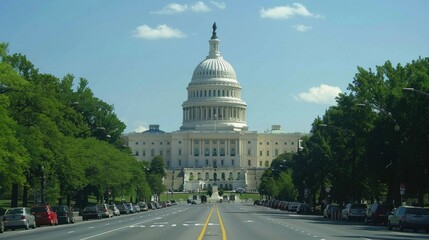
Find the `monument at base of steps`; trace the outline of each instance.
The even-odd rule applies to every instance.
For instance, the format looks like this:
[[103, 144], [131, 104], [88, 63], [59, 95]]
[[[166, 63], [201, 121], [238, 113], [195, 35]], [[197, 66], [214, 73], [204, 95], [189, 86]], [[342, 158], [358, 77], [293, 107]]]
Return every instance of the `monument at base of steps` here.
[[219, 202], [222, 198], [223, 197], [219, 196], [218, 187], [215, 183], [212, 187], [212, 194], [208, 199], [209, 204], [211, 202]]

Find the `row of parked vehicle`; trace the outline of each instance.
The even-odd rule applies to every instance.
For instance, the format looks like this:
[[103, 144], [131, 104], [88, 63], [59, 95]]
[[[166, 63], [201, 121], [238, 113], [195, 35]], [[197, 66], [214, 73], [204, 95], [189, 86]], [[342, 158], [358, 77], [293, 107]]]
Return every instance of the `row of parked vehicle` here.
[[[429, 209], [420, 207], [410, 206], [400, 206], [396, 208], [392, 205], [379, 203], [374, 203], [368, 206], [366, 204], [356, 203], [349, 203], [344, 206], [341, 206], [337, 204], [328, 204], [323, 211], [323, 217], [347, 221], [362, 221], [368, 224], [379, 224], [387, 226], [389, 230], [396, 228], [402, 231], [405, 229], [411, 229], [415, 231], [422, 230], [429, 232]], [[274, 200], [256, 200], [255, 204], [296, 213], [301, 214], [313, 213], [313, 209], [307, 204], [303, 203]]]
[[410, 206], [401, 206], [396, 209], [393, 205], [378, 203], [374, 203], [368, 206], [366, 204], [354, 203], [349, 203], [343, 208], [337, 204], [328, 204], [325, 209], [323, 216], [326, 218], [334, 218], [335, 214], [339, 219], [347, 221], [354, 220], [363, 221], [367, 224], [379, 224], [386, 225], [390, 231], [391, 229], [398, 228], [401, 232], [405, 229], [411, 229], [415, 231], [422, 230], [429, 232], [429, 209], [420, 207]]
[[[66, 206], [59, 206], [42, 205], [29, 208], [27, 207], [20, 207], [7, 209], [4, 214], [0, 214], [0, 234], [7, 230], [12, 230], [21, 228], [28, 229], [32, 228], [33, 229], [42, 225], [49, 225], [54, 226], [60, 224], [67, 224], [75, 222], [75, 217], [73, 211]], [[122, 214], [131, 214], [169, 206], [176, 205], [176, 203], [173, 199], [173, 201], [157, 203], [159, 202], [141, 202], [137, 204], [129, 203], [109, 204], [99, 204], [86, 207], [81, 211], [79, 213], [84, 221], [92, 219], [110, 218], [114, 216], [119, 216]]]
[[150, 209], [158, 209], [164, 207], [171, 206], [175, 204], [174, 200], [172, 204], [172, 202], [141, 202], [137, 204], [129, 203], [125, 203], [111, 204], [109, 205], [105, 204], [101, 204], [85, 207], [81, 214], [83, 222], [90, 219], [97, 219], [108, 218], [116, 216], [119, 216], [123, 214], [131, 214], [146, 211]]
[[253, 203], [256, 205], [266, 206], [274, 209], [278, 209], [286, 211], [293, 212], [300, 214], [309, 214], [313, 212], [313, 210], [310, 205], [304, 203], [294, 202], [275, 200], [268, 200], [265, 199], [261, 200], [257, 200]]
[[53, 226], [59, 224], [74, 223], [75, 221], [73, 213], [67, 206], [57, 206], [42, 205], [38, 206], [35, 206], [31, 208], [23, 207], [19, 207], [7, 209], [3, 215], [0, 220], [0, 233], [10, 229], [15, 230], [13, 229], [23, 228], [28, 229], [33, 228], [33, 229], [42, 225], [49, 225]]

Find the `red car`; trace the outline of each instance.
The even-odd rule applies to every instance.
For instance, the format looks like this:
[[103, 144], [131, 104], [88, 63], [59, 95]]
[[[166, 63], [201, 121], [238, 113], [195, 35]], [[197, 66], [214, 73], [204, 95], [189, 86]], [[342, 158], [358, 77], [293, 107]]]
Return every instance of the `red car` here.
[[34, 216], [35, 216], [36, 224], [38, 226], [45, 225], [49, 225], [53, 226], [54, 225], [58, 225], [58, 220], [57, 215], [53, 209], [48, 205], [44, 205], [42, 206], [36, 206], [31, 208], [31, 211]]

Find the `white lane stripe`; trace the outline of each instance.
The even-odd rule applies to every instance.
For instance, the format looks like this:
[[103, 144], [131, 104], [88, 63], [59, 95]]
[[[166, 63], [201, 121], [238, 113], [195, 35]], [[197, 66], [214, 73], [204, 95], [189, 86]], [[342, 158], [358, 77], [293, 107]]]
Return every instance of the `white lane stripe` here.
[[[108, 233], [109, 233], [123, 229], [131, 227], [129, 226], [125, 226], [123, 227], [122, 227], [114, 229], [97, 234], [89, 236], [85, 238], [81, 238], [80, 240], [85, 240], [93, 238], [104, 235]], [[147, 222], [161, 219], [162, 218], [158, 217], [153, 219], [148, 219], [148, 220], [137, 223], [136, 225]], [[91, 227], [89, 228], [93, 228], [95, 227]]]

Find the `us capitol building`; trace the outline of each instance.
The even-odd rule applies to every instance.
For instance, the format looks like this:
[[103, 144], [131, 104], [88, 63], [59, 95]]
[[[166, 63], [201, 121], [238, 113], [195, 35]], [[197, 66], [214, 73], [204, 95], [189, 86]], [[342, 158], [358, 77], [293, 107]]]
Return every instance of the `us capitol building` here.
[[160, 130], [159, 125], [150, 125], [149, 130], [139, 133], [129, 133], [125, 138], [136, 159], [143, 161], [151, 161], [156, 155], [163, 158], [167, 174], [163, 181], [167, 188], [176, 191], [199, 191], [215, 185], [226, 190], [231, 190], [242, 187], [248, 191], [255, 191], [260, 183], [260, 178], [263, 172], [277, 156], [285, 152], [296, 152], [298, 148], [298, 140], [305, 134], [301, 133], [286, 133], [281, 130], [281, 125], [273, 125], [270, 130], [263, 133], [248, 130], [246, 119], [247, 104], [241, 99], [241, 88], [233, 67], [222, 56], [219, 49], [220, 41], [216, 34], [216, 24], [214, 24], [211, 38], [209, 42], [209, 52], [207, 57], [196, 66], [190, 82], [187, 87], [187, 100], [182, 103], [183, 114], [182, 125], [180, 130], [169, 133]]

